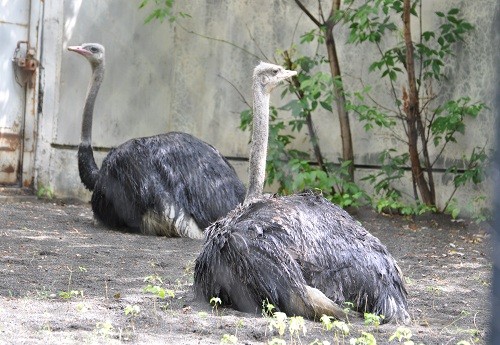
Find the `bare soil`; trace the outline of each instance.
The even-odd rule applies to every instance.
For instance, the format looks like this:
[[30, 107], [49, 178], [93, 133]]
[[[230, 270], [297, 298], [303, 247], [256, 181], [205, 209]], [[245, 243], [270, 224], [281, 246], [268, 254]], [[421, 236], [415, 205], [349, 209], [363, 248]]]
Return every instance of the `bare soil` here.
[[[269, 328], [270, 319], [246, 314], [223, 308], [213, 309], [208, 302], [194, 301], [192, 290], [193, 264], [203, 242], [189, 239], [151, 237], [110, 230], [94, 223], [90, 206], [83, 203], [39, 200], [31, 196], [10, 196], [3, 191], [0, 196], [0, 344], [82, 344], [86, 343], [173, 344], [219, 344], [225, 335], [235, 335], [238, 344], [264, 344], [280, 336]], [[400, 264], [407, 281], [412, 322], [409, 326], [414, 344], [458, 344], [485, 344], [490, 313], [489, 292], [491, 279], [490, 230], [486, 224], [479, 225], [466, 221], [453, 222], [445, 215], [427, 215], [413, 219], [400, 216], [380, 215], [369, 209], [359, 209], [354, 216], [373, 234], [380, 238]], [[350, 334], [339, 344], [349, 344], [349, 338], [359, 338], [363, 331], [372, 334], [379, 344], [392, 344], [389, 339], [399, 326], [394, 324], [378, 326], [364, 325], [363, 320], [351, 319], [349, 326]], [[324, 330], [320, 322], [305, 321], [306, 333], [292, 338], [288, 329], [282, 338], [289, 344], [310, 344], [317, 340], [337, 344], [333, 332]], [[144, 278], [153, 275], [161, 276], [163, 283], [155, 284], [174, 291], [174, 297], [161, 298], [143, 290], [148, 284]]]

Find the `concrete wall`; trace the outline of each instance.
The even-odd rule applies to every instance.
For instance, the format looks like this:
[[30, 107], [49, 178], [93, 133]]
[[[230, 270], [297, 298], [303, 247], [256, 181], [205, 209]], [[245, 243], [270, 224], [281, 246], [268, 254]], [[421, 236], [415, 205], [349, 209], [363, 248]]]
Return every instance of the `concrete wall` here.
[[[167, 131], [185, 131], [207, 141], [229, 157], [247, 157], [248, 134], [238, 130], [239, 114], [246, 106], [229, 81], [242, 93], [247, 102], [251, 103], [251, 73], [259, 59], [273, 61], [276, 50], [289, 48], [292, 43], [298, 43], [300, 34], [313, 28], [309, 19], [302, 14], [293, 1], [269, 0], [238, 1], [202, 0], [178, 1], [179, 9], [193, 17], [180, 22], [189, 32], [179, 26], [155, 23], [144, 25], [148, 10], [137, 10], [138, 2], [82, 0], [45, 3], [42, 63], [44, 67], [42, 79], [44, 93], [37, 154], [38, 182], [51, 187], [58, 197], [75, 197], [88, 200], [90, 195], [79, 181], [76, 158], [76, 149], [80, 136], [81, 114], [90, 72], [89, 64], [79, 55], [65, 51], [67, 46], [87, 42], [100, 42], [106, 46], [107, 65], [105, 78], [95, 108], [93, 142], [96, 147], [110, 148], [134, 137], [152, 135]], [[444, 91], [450, 98], [466, 95], [493, 105], [494, 83], [494, 57], [498, 49], [492, 42], [494, 14], [498, 11], [497, 0], [449, 1], [425, 2], [424, 13], [458, 7], [477, 28], [458, 49], [449, 71], [451, 82]], [[367, 64], [373, 53], [364, 46], [346, 46], [341, 43], [347, 32], [341, 29], [337, 32], [342, 71], [353, 79], [361, 78], [367, 83], [374, 84], [382, 101], [387, 103], [386, 86], [380, 83], [378, 76], [367, 72]], [[376, 154], [388, 144], [395, 145], [385, 132], [375, 131], [366, 133], [352, 115], [356, 164], [376, 164]], [[494, 141], [492, 112], [488, 110], [467, 130], [467, 138], [447, 153], [447, 160], [457, 160], [466, 151], [487, 141], [490, 147]], [[321, 113], [315, 114], [322, 147], [329, 160], [334, 161], [340, 156], [340, 138], [336, 114]], [[242, 179], [246, 181], [246, 163], [234, 160], [235, 165]], [[205, 38], [201, 35], [232, 42], [240, 47]], [[272, 100], [275, 105], [284, 105], [277, 92]], [[311, 52], [317, 47], [312, 45], [299, 48]], [[105, 153], [100, 152], [95, 155], [99, 164]], [[437, 24], [430, 19], [429, 26]], [[299, 138], [298, 145], [306, 140]]]

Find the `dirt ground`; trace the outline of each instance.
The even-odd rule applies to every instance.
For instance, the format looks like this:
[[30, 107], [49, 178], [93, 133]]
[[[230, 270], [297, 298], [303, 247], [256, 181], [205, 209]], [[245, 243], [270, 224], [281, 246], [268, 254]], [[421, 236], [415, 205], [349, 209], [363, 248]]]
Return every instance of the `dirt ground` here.
[[[57, 201], [42, 201], [30, 196], [12, 196], [0, 191], [0, 344], [111, 344], [118, 343], [141, 344], [217, 344], [221, 343], [254, 344], [269, 343], [280, 336], [269, 328], [270, 319], [241, 313], [221, 308], [214, 309], [207, 303], [193, 300], [192, 286], [193, 264], [203, 242], [197, 240], [150, 237], [114, 231], [95, 224], [89, 204]], [[488, 325], [491, 267], [489, 243], [490, 230], [486, 224], [478, 225], [466, 221], [454, 222], [442, 215], [428, 215], [415, 219], [377, 214], [368, 209], [359, 209], [354, 216], [371, 232], [382, 240], [399, 263], [407, 281], [412, 322], [409, 326], [414, 344], [485, 344]], [[332, 344], [348, 344], [364, 332], [374, 335], [378, 344], [396, 344], [388, 341], [399, 325], [364, 325], [362, 320], [350, 319], [348, 336], [335, 340], [335, 332], [325, 330], [320, 322], [305, 321], [306, 333], [292, 336], [288, 328], [282, 338], [288, 344], [319, 344], [328, 341]], [[163, 299], [143, 289], [149, 284], [145, 279], [155, 275], [163, 279], [151, 284], [174, 291], [174, 296]]]

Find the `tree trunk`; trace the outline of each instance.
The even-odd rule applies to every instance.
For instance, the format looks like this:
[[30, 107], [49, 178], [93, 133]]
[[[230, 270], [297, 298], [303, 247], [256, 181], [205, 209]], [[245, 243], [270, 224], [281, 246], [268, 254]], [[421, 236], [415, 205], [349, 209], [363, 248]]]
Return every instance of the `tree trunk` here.
[[339, 118], [342, 147], [342, 156], [344, 161], [352, 161], [348, 171], [350, 180], [354, 181], [354, 158], [350, 124], [349, 116], [346, 107], [346, 100], [343, 88], [340, 68], [334, 40], [333, 31], [334, 24], [331, 17], [326, 24], [326, 43], [327, 51], [331, 73], [334, 79], [335, 79], [341, 82], [334, 82], [333, 88], [337, 110]]
[[420, 159], [418, 149], [418, 130], [417, 125], [420, 118], [420, 113], [418, 92], [416, 84], [413, 43], [411, 35], [410, 20], [410, 13], [411, 5], [410, 0], [404, 0], [403, 16], [404, 30], [404, 38], [406, 49], [406, 66], [408, 78], [409, 94], [407, 103], [404, 108], [406, 115], [406, 119], [408, 127], [409, 153], [413, 178], [416, 183], [423, 203], [430, 205], [435, 205], [435, 196], [431, 192], [425, 178], [423, 170], [420, 163]]
[[[320, 13], [321, 21], [314, 17], [307, 9], [300, 0], [295, 0], [296, 3], [300, 8], [313, 22], [318, 28], [326, 30], [326, 44], [332, 78], [342, 81], [341, 74], [333, 33], [334, 24], [333, 16], [340, 7], [340, 0], [332, 0], [332, 6], [327, 21], [323, 23], [323, 12], [320, 6]], [[338, 83], [334, 83], [334, 96], [339, 118], [342, 146], [342, 157], [344, 161], [351, 161], [348, 172], [350, 181], [354, 181], [354, 158], [352, 141], [349, 117], [346, 108], [346, 101], [343, 89]]]

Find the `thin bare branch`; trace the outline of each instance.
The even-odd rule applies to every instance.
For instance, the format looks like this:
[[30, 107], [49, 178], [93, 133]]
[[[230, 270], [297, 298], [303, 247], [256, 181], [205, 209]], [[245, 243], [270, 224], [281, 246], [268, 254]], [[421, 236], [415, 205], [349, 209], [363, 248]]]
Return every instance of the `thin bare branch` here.
[[321, 0], [318, 0], [318, 12], [321, 18], [321, 20], [324, 24], [326, 20], [325, 21], [324, 13], [322, 7], [322, 5]]
[[320, 28], [323, 26], [323, 23], [319, 22], [319, 20], [312, 15], [312, 14], [304, 5], [300, 0], [294, 0], [295, 2], [299, 7], [310, 19], [314, 24]]
[[295, 42], [295, 36], [298, 29], [298, 26], [301, 20], [303, 14], [302, 12], [299, 16], [295, 25], [294, 28], [291, 40], [289, 47], [290, 50], [293, 45], [294, 40]]
[[186, 32], [206, 39], [215, 41], [227, 44], [236, 48], [260, 60], [263, 58], [261, 57], [234, 43], [226, 40], [212, 37], [204, 35], [188, 29], [181, 25], [181, 24], [177, 23], [177, 24], [180, 28]]
[[257, 41], [253, 36], [247, 24], [246, 27], [246, 28], [249, 35], [251, 39], [257, 47], [257, 48], [262, 55], [267, 61], [271, 61], [262, 50], [260, 47], [259, 43]]
[[219, 77], [223, 79], [233, 87], [234, 89], [239, 95], [243, 103], [247, 105], [251, 110], [252, 106], [249, 102], [248, 103], [244, 96], [236, 86], [236, 85], [226, 78], [220, 74], [218, 74], [218, 78]]
[[[395, 111], [394, 109], [388, 108], [382, 105], [378, 102], [368, 93], [365, 93], [372, 102], [374, 104], [381, 109], [382, 109], [390, 113], [393, 113], [397, 115], [393, 116], [399, 119], [403, 117], [401, 113], [402, 112]], [[365, 86], [365, 85], [362, 79], [363, 78], [357, 78], [361, 84], [364, 90]]]

